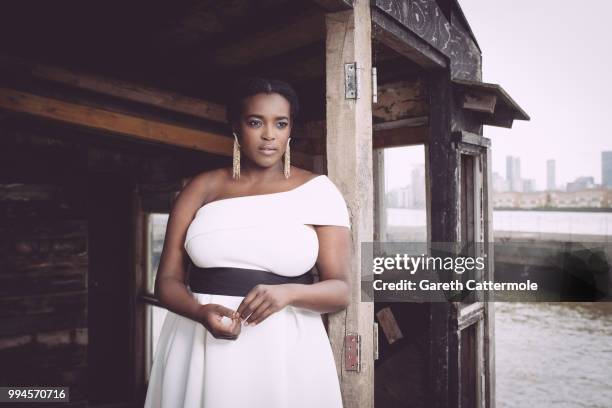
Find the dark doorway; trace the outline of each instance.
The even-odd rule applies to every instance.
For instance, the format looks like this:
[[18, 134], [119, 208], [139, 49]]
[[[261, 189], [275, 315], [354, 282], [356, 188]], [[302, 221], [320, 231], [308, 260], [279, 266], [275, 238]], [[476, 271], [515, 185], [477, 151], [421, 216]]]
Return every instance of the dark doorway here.
[[89, 288], [88, 309], [89, 341], [88, 357], [89, 363], [89, 387], [88, 398], [90, 405], [115, 402], [131, 401], [133, 387], [130, 352], [131, 348], [130, 335], [130, 277], [132, 272], [130, 259], [131, 247], [131, 182], [127, 176], [115, 173], [89, 173], [88, 180], [89, 258], [90, 262], [88, 281]]

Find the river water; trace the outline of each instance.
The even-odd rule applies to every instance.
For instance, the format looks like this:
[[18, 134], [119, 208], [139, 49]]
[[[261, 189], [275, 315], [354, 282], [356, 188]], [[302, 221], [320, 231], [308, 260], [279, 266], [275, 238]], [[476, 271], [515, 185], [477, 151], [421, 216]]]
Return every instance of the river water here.
[[[497, 408], [554, 407], [564, 408], [568, 407], [612, 408], [612, 302], [602, 303], [534, 303], [500, 302], [495, 304], [496, 400]], [[587, 234], [610, 237], [612, 242], [612, 213], [511, 211], [494, 211], [494, 231], [509, 231], [537, 233], [555, 233], [575, 235]], [[389, 230], [411, 234], [415, 237], [425, 234], [425, 210], [401, 209], [389, 208], [386, 213]]]
[[571, 407], [612, 408], [612, 302], [590, 303], [527, 303], [501, 302], [495, 304], [496, 316], [495, 322], [496, 372], [496, 400], [498, 408], [553, 407]]

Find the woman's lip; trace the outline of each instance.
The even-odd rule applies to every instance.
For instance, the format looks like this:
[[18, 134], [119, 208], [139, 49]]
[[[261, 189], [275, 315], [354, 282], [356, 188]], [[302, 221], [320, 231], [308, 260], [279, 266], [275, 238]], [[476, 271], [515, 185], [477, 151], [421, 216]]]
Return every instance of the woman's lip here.
[[258, 149], [262, 154], [269, 155], [273, 155], [276, 151], [276, 149], [267, 149], [262, 148]]

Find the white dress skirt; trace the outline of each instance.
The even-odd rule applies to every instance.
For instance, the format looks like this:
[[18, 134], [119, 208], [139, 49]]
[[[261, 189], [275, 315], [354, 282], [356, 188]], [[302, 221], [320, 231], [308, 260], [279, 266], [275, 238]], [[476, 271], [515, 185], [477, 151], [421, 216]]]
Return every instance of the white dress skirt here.
[[[242, 326], [237, 340], [217, 339], [200, 323], [168, 310], [161, 329], [151, 371], [144, 408], [342, 408], [342, 400], [334, 356], [320, 313], [300, 307], [287, 306], [254, 326]], [[198, 210], [186, 233], [185, 249], [195, 266], [202, 267], [231, 267], [261, 270], [292, 277], [304, 274], [314, 266], [318, 256], [319, 244], [314, 225], [333, 225], [351, 228], [345, 201], [340, 192], [327, 176], [320, 175], [289, 191], [223, 199], [206, 204]], [[201, 304], [214, 303], [236, 310], [244, 297], [189, 292]]]

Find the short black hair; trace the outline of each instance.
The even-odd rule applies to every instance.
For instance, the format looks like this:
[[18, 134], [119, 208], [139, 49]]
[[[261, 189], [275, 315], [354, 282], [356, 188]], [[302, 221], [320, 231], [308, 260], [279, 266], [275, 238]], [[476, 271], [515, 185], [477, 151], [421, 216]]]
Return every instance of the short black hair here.
[[226, 118], [230, 127], [239, 121], [242, 112], [244, 100], [248, 97], [260, 93], [270, 94], [275, 93], [279, 94], [286, 98], [290, 105], [290, 119], [293, 126], [299, 114], [299, 103], [296, 91], [290, 84], [281, 80], [256, 77], [249, 77], [238, 80], [231, 89], [226, 108]]

